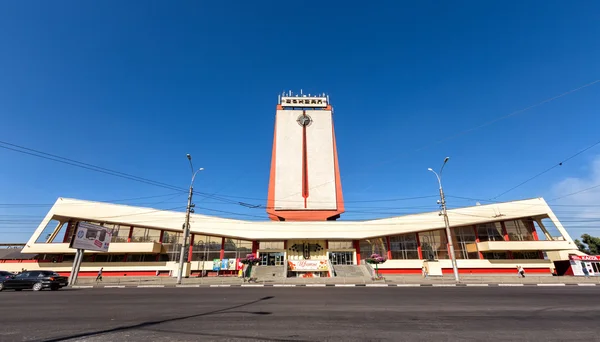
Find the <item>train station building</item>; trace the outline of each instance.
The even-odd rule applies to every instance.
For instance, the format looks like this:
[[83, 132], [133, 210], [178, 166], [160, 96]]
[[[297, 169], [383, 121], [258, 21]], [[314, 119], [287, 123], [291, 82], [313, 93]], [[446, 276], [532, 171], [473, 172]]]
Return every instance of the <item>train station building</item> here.
[[[516, 273], [517, 265], [523, 266], [528, 273], [551, 273], [555, 261], [568, 260], [574, 255], [583, 255], [544, 199], [537, 198], [447, 210], [452, 236], [446, 236], [444, 220], [439, 211], [364, 221], [337, 220], [344, 214], [344, 203], [333, 121], [333, 109], [326, 95], [310, 96], [281, 94], [277, 105], [266, 209], [270, 221], [248, 221], [193, 214], [190, 219], [191, 239], [185, 269], [187, 276], [237, 274], [240, 267], [239, 260], [253, 252], [260, 260], [260, 267], [280, 268], [283, 275], [289, 277], [336, 277], [336, 268], [364, 265], [366, 259], [376, 252], [388, 260], [379, 266], [380, 273], [401, 274], [420, 273], [423, 266], [443, 273], [453, 273], [447, 239], [452, 238], [459, 273]], [[186, 213], [67, 198], [59, 198], [24, 247], [21, 253], [36, 254], [35, 260], [3, 261], [2, 269], [50, 269], [63, 273], [70, 272], [75, 251], [68, 246], [78, 222], [87, 222], [111, 228], [113, 233], [108, 253], [85, 252], [79, 276], [93, 275], [103, 266], [105, 276], [116, 275], [175, 275], [181, 250], [183, 225]]]

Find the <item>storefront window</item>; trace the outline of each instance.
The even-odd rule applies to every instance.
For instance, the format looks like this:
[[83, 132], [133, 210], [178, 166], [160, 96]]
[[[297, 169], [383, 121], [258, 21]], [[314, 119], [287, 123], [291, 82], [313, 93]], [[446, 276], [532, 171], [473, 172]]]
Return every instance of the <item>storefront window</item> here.
[[423, 259], [430, 260], [444, 259], [448, 259], [449, 257], [447, 249], [447, 240], [446, 235], [444, 230], [434, 230], [436, 231], [431, 231], [419, 233], [419, 239], [421, 244]]
[[405, 234], [401, 235], [390, 236], [390, 248], [392, 256], [392, 259], [419, 259], [417, 237], [416, 233], [409, 234]]
[[479, 259], [479, 255], [476, 240], [475, 232], [472, 226], [452, 228], [451, 232], [453, 236], [453, 246], [455, 251], [455, 255], [456, 259]]

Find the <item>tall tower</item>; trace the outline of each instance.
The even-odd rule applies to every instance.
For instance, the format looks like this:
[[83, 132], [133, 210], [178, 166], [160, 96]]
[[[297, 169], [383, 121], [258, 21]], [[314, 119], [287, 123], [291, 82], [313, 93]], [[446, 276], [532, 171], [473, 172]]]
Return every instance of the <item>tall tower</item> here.
[[329, 102], [329, 97], [324, 94], [316, 96], [294, 95], [290, 92], [280, 96], [276, 112], [275, 125], [267, 205], [267, 212], [272, 220], [281, 221], [317, 221], [336, 220], [344, 211], [344, 206], [332, 114], [333, 110]]

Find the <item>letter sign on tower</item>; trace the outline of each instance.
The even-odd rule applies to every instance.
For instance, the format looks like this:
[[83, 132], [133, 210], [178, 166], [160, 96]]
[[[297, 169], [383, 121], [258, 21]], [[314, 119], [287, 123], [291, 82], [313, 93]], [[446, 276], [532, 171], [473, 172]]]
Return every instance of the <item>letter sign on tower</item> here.
[[267, 207], [267, 212], [272, 220], [284, 221], [316, 221], [335, 220], [344, 212], [344, 208], [333, 121], [333, 111], [326, 95], [316, 96], [294, 96], [287, 94], [281, 96], [277, 107]]

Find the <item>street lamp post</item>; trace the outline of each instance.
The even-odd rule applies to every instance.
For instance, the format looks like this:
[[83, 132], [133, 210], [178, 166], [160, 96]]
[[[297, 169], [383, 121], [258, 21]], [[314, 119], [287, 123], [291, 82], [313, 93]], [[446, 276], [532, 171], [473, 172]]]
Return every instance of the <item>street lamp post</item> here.
[[447, 237], [449, 249], [450, 249], [450, 258], [452, 262], [453, 269], [454, 275], [456, 282], [459, 282], [459, 277], [455, 255], [451, 232], [447, 212], [445, 197], [443, 190], [441, 178], [443, 169], [450, 157], [446, 157], [438, 175], [431, 167], [427, 169], [432, 172], [436, 175], [438, 181], [442, 212], [444, 219]]
[[191, 155], [187, 154], [192, 174], [191, 185], [190, 183], [189, 192], [186, 213], [186, 217], [185, 222], [183, 226], [183, 238], [181, 251], [180, 256], [178, 272], [177, 279], [177, 284], [181, 284], [184, 265], [186, 261], [186, 253], [189, 249], [188, 242], [190, 231], [190, 214], [194, 212], [195, 204], [192, 203], [193, 191], [193, 186], [195, 178], [199, 171], [203, 171], [203, 168], [199, 168], [198, 170], [194, 171]]

